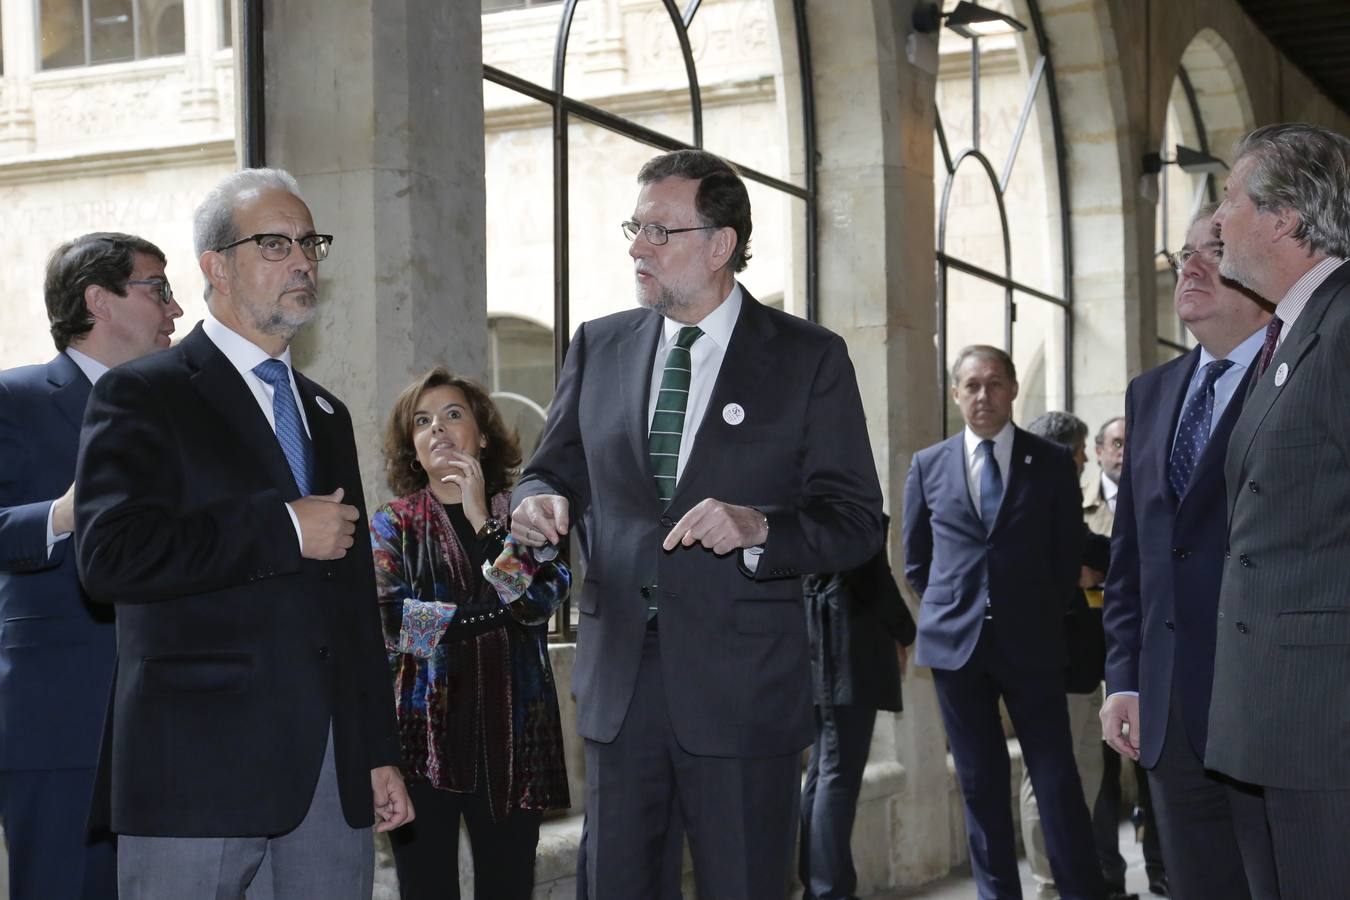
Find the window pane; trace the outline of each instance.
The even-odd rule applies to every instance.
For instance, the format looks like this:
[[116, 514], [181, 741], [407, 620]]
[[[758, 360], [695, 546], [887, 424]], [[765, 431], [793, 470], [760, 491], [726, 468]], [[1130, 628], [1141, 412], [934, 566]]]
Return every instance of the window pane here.
[[142, 0], [139, 7], [140, 58], [182, 54], [184, 50], [185, 33], [183, 6], [182, 2], [155, 3]]
[[82, 0], [41, 0], [39, 11], [39, 23], [41, 34], [41, 68], [45, 70], [86, 64], [85, 41]]
[[[483, 63], [545, 87], [553, 87], [553, 63], [562, 7], [561, 2], [527, 7], [518, 2], [502, 7], [493, 0], [485, 0], [482, 19]], [[598, 6], [593, 3], [580, 3], [576, 17], [581, 19], [587, 8]], [[485, 82], [485, 92], [496, 90], [494, 85]]]
[[[1005, 293], [1003, 287], [952, 269], [947, 270], [947, 295], [948, 299], [946, 328], [947, 342], [944, 370], [949, 372], [960, 349], [970, 344], [983, 344], [1004, 348], [1004, 321]], [[947, 391], [943, 397], [948, 406], [948, 434], [953, 433], [962, 427], [961, 413]]]
[[[957, 169], [947, 213], [945, 253], [950, 256], [958, 258], [1002, 276], [1005, 268], [1004, 233], [999, 214], [996, 191], [984, 168], [974, 158], [967, 158]], [[940, 190], [937, 195], [939, 205], [942, 199]]]
[[90, 0], [91, 64], [130, 60], [135, 58], [135, 35], [133, 27], [133, 13], [131, 0]]
[[1014, 420], [1024, 425], [1048, 410], [1063, 410], [1067, 407], [1065, 376], [1067, 369], [1064, 352], [1066, 319], [1064, 310], [1059, 306], [1027, 294], [1015, 294], [1016, 314], [1012, 355], [1018, 374], [1019, 394], [1014, 406]]

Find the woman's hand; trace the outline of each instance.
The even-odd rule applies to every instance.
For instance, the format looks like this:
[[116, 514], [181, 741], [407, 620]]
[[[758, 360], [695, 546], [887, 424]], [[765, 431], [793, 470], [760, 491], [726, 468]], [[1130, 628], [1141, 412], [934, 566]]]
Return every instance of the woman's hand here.
[[453, 484], [460, 489], [463, 512], [476, 533], [481, 528], [488, 517], [486, 490], [483, 473], [478, 459], [460, 451], [452, 451], [453, 458], [446, 462], [453, 470], [439, 479], [445, 484]]

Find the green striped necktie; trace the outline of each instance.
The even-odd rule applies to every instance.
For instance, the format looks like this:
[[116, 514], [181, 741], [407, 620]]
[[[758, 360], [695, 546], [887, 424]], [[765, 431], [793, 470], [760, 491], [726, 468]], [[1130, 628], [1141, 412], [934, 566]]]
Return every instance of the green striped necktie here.
[[678, 462], [692, 372], [692, 360], [690, 348], [704, 332], [694, 325], [681, 328], [666, 358], [649, 437], [651, 467], [655, 477], [658, 496], [662, 503], [668, 503], [674, 494], [677, 480]]

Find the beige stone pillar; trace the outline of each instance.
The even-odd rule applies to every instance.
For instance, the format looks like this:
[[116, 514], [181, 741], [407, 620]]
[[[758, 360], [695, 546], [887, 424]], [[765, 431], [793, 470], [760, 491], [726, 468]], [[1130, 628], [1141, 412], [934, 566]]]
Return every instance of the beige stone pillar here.
[[413, 375], [442, 362], [460, 373], [482, 379], [486, 360], [485, 208], [480, 5], [439, 0], [289, 0], [265, 4], [266, 158], [269, 164], [287, 168], [298, 178], [319, 230], [336, 235], [331, 257], [320, 269], [320, 314], [296, 342], [297, 365], [343, 398], [353, 414], [368, 502], [387, 498], [378, 441], [392, 400]]
[[[912, 453], [940, 439], [936, 387], [934, 245], [934, 73], [913, 64], [906, 58], [914, 0], [840, 4], [831, 0], [809, 0], [808, 9], [815, 92], [819, 186], [820, 316], [822, 323], [846, 338], [858, 374], [876, 461], [892, 525], [889, 553], [898, 576], [903, 571], [900, 526], [903, 486]], [[880, 715], [869, 766], [899, 763], [905, 770], [890, 798], [885, 883], [867, 860], [860, 859], [860, 895], [883, 887], [923, 882], [946, 874], [952, 858], [945, 738], [928, 670], [911, 667], [904, 686], [905, 712], [899, 717]], [[920, 36], [910, 43], [910, 55], [923, 62], [925, 42], [936, 42], [936, 36]], [[936, 46], [926, 48], [936, 64]]]
[[38, 53], [34, 36], [37, 32], [34, 12], [36, 4], [28, 0], [0, 0], [0, 20], [3, 24], [3, 81], [0, 85], [0, 158], [33, 152], [36, 140], [30, 81], [38, 66]]

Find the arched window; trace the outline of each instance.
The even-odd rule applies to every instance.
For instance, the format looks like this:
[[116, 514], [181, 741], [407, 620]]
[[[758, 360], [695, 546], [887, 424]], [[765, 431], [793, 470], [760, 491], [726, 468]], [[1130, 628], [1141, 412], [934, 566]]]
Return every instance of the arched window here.
[[943, 434], [960, 428], [960, 416], [950, 399], [949, 370], [960, 347], [977, 342], [1007, 349], [1017, 365], [1020, 387], [1014, 415], [1024, 422], [1049, 409], [1069, 409], [1072, 405], [1071, 251], [1066, 167], [1053, 67], [1037, 1], [1026, 0], [1025, 4], [984, 3], [1027, 22], [1027, 32], [997, 37], [966, 38], [947, 28], [940, 37], [936, 137], [940, 189], [937, 194], [937, 341]]

